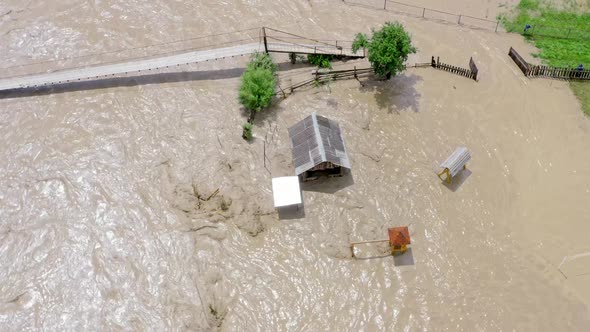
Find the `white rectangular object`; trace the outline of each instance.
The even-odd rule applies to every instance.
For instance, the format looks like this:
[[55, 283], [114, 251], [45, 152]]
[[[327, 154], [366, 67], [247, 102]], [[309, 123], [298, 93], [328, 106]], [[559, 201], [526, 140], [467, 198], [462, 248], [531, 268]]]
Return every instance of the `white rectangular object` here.
[[459, 147], [447, 158], [441, 165], [442, 169], [443, 168], [449, 169], [450, 175], [453, 177], [462, 169], [471, 158], [471, 155], [469, 151], [466, 147]]
[[289, 176], [287, 177], [278, 177], [272, 179], [272, 184], [274, 203], [274, 207], [280, 207], [293, 205], [297, 205], [302, 203], [302, 199], [299, 181], [299, 176]]

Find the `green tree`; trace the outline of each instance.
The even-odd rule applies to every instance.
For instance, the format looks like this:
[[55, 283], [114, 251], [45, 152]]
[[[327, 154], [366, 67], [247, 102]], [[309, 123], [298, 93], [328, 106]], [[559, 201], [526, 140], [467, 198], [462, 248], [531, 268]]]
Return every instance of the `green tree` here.
[[417, 51], [415, 47], [411, 44], [411, 37], [400, 23], [394, 22], [388, 22], [379, 30], [372, 29], [372, 36], [370, 39], [364, 34], [358, 33], [352, 45], [355, 53], [361, 48], [366, 48], [368, 51], [368, 59], [371, 64], [376, 75], [387, 78], [388, 79], [405, 69], [405, 61], [407, 61], [408, 55]]
[[252, 123], [256, 113], [269, 106], [275, 92], [276, 84], [275, 72], [277, 68], [268, 54], [255, 53], [252, 57], [241, 79], [242, 80], [239, 92], [239, 101], [244, 107], [250, 111], [250, 116], [247, 122]]

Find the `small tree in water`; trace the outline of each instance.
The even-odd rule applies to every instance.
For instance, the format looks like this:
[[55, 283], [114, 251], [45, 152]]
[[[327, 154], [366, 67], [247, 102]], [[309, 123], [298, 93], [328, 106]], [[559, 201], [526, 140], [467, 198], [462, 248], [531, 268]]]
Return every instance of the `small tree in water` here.
[[251, 140], [253, 136], [252, 131], [252, 124], [247, 122], [243, 126], [243, 130], [242, 137], [246, 140]]
[[415, 47], [411, 44], [411, 38], [400, 23], [387, 22], [379, 31], [372, 29], [372, 36], [370, 39], [364, 34], [359, 33], [355, 38], [352, 47], [354, 54], [361, 48], [367, 48], [368, 52], [368, 59], [371, 64], [376, 75], [380, 77], [384, 77], [388, 79], [405, 69], [405, 61], [407, 61], [408, 55], [417, 51]]
[[242, 81], [239, 92], [239, 101], [244, 107], [250, 111], [250, 116], [247, 122], [252, 123], [256, 113], [269, 106], [275, 91], [276, 85], [276, 81], [275, 74], [277, 67], [272, 61], [271, 57], [265, 53], [255, 53], [252, 57], [241, 79]]

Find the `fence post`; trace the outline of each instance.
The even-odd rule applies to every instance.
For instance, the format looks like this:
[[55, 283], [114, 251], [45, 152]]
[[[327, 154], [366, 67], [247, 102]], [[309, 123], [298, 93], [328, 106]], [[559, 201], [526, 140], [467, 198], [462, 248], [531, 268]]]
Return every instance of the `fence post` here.
[[425, 18], [425, 9], [427, 8], [423, 8], [422, 18]]
[[384, 0], [384, 10], [386, 10], [386, 6], [387, 0]]
[[495, 27], [495, 32], [499, 31], [498, 30], [498, 27], [500, 22], [498, 21], [497, 20], [496, 29]]
[[267, 36], [266, 37], [265, 27], [262, 27], [263, 37], [264, 45], [265, 49], [265, 53], [268, 53]]
[[265, 137], [263, 148], [263, 162], [265, 169], [266, 167], [266, 137]]
[[461, 19], [462, 15], [459, 15], [458, 23], [460, 26], [461, 22]]
[[570, 38], [569, 37], [571, 31], [571, 28], [569, 28], [568, 31], [566, 38]]

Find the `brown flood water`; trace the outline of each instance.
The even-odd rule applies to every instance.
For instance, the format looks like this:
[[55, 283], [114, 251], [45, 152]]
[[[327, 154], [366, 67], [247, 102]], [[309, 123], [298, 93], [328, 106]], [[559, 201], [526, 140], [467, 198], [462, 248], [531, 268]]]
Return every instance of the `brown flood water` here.
[[[566, 82], [524, 78], [506, 54], [511, 45], [528, 58], [533, 49], [516, 36], [331, 1], [170, 2], [162, 1], [43, 1], [26, 3], [9, 0], [0, 3], [0, 57], [3, 67], [97, 53], [264, 25], [315, 37], [348, 39], [388, 20], [400, 20], [412, 34], [419, 51], [409, 62], [427, 62], [433, 54], [450, 64], [465, 66], [472, 55], [481, 70], [479, 83], [430, 68], [412, 68], [387, 83], [370, 80], [341, 82], [297, 92], [256, 117], [255, 140], [249, 144], [239, 137], [246, 117], [236, 101], [240, 73], [246, 59], [231, 59], [188, 67], [195, 72], [140, 79], [122, 86], [0, 100], [0, 307], [0, 330], [275, 331], [587, 331], [590, 324], [590, 149], [590, 121], [583, 115]], [[313, 111], [340, 121], [353, 166], [352, 176], [304, 187], [305, 217], [280, 220], [272, 206], [271, 177], [293, 174], [287, 128]], [[389, 226], [409, 225], [412, 237], [411, 253], [395, 260], [380, 246], [361, 248], [356, 254], [363, 259], [351, 260], [349, 241], [382, 238]], [[444, 186], [436, 176], [437, 166], [458, 145], [467, 145], [474, 155], [467, 172], [452, 186]], [[466, 14], [495, 17], [498, 1], [422, 1], [418, 4], [453, 11], [467, 4]], [[281, 85], [294, 81], [312, 69], [288, 64], [286, 56], [274, 57], [281, 65]], [[108, 60], [143, 53], [143, 49], [120, 55], [107, 55], [62, 62], [66, 65]], [[2, 76], [48, 69], [51, 64], [5, 70]], [[168, 45], [145, 52], [165, 51], [177, 46]], [[344, 64], [366, 66], [364, 60]], [[264, 168], [264, 140], [268, 159]]]

